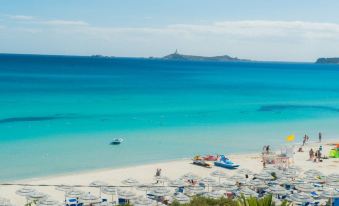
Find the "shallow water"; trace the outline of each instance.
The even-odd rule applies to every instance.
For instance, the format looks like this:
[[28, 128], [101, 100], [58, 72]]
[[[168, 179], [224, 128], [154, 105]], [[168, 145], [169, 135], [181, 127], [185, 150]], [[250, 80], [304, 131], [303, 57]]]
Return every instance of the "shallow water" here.
[[[339, 65], [304, 64], [300, 63], [222, 62], [189, 62], [118, 58], [111, 59], [82, 57], [15, 55], [0, 55], [0, 165], [4, 165], [0, 173], [0, 180], [7, 180], [106, 167], [113, 167], [180, 158], [202, 153], [256, 152], [265, 144], [276, 145], [283, 142], [284, 137], [292, 133], [301, 138], [304, 133], [308, 133], [312, 138], [316, 138], [317, 132], [322, 131], [325, 137], [335, 137], [339, 118]], [[125, 142], [119, 146], [111, 146], [107, 144], [116, 136], [125, 136]]]

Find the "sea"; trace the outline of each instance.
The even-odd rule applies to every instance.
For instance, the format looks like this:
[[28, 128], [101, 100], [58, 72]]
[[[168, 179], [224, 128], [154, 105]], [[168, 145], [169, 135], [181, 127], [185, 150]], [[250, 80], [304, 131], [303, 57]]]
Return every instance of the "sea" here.
[[[181, 61], [157, 59], [67, 56], [27, 55], [0, 54], [0, 181], [5, 182], [22, 179], [107, 168], [114, 168], [187, 158], [197, 155], [218, 154], [259, 153], [264, 145], [269, 145], [276, 149], [285, 144], [285, 137], [292, 134], [296, 135], [296, 142], [300, 142], [306, 133], [314, 142], [318, 137], [318, 132], [322, 132], [324, 140], [339, 137], [339, 65], [304, 63]], [[121, 145], [110, 145], [111, 140], [118, 137], [125, 138]]]

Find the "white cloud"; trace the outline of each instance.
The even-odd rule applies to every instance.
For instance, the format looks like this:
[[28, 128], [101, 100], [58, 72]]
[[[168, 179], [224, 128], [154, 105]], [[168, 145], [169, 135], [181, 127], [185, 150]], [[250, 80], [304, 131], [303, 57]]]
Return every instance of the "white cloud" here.
[[60, 26], [88, 26], [89, 24], [87, 22], [81, 21], [62, 20], [50, 20], [46, 21], [40, 21], [36, 23], [46, 24], [44, 25]]
[[9, 18], [15, 20], [32, 20], [35, 18], [33, 16], [21, 15], [8, 15]]
[[[205, 55], [218, 55], [227, 54], [244, 58], [262, 60], [312, 61], [321, 56], [339, 56], [339, 24], [316, 22], [294, 21], [268, 21], [260, 20], [238, 21], [224, 21], [211, 23], [191, 24], [176, 24], [159, 27], [99, 27], [91, 25], [83, 21], [63, 20], [33, 20], [34, 24], [39, 24], [39, 38], [34, 41], [52, 40], [45, 49], [51, 53], [66, 53], [71, 51], [75, 54], [89, 54], [98, 53], [117, 56], [160, 56], [172, 51], [177, 48], [183, 53], [187, 53]], [[33, 40], [38, 37], [32, 36]]]

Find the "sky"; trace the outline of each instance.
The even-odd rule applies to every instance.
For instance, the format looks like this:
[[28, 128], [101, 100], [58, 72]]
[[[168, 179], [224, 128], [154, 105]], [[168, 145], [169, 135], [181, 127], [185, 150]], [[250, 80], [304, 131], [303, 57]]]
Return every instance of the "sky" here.
[[0, 0], [0, 53], [60, 54], [69, 55], [88, 55], [99, 54], [113, 56], [136, 57], [160, 57], [173, 52], [178, 49], [179, 53], [208, 56], [227, 55], [256, 60], [279, 61], [314, 61], [319, 57], [339, 57], [339, 0], [204, 0]]

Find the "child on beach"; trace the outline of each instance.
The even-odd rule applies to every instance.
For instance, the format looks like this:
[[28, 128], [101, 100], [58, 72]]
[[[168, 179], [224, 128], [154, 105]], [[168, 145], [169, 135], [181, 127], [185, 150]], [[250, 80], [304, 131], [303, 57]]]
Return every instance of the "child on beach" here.
[[314, 152], [312, 148], [311, 148], [309, 152], [309, 156], [310, 158], [308, 159], [313, 160], [314, 156]]

